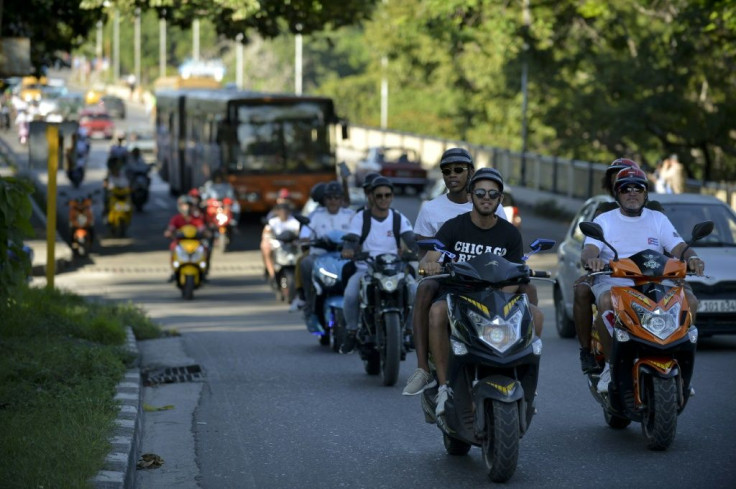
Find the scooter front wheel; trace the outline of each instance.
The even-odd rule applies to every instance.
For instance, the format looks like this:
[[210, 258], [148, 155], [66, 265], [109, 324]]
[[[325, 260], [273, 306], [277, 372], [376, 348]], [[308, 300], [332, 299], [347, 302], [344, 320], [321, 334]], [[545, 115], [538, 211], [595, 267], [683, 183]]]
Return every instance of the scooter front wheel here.
[[642, 431], [647, 441], [647, 447], [652, 450], [666, 450], [674, 440], [677, 426], [677, 390], [675, 378], [650, 377], [646, 376], [642, 386], [644, 397], [645, 410], [642, 422]]
[[482, 445], [483, 459], [488, 470], [488, 477], [494, 482], [505, 482], [509, 480], [516, 470], [518, 458], [520, 434], [518, 407], [516, 403], [508, 403], [495, 400], [486, 402], [485, 421], [485, 439]]

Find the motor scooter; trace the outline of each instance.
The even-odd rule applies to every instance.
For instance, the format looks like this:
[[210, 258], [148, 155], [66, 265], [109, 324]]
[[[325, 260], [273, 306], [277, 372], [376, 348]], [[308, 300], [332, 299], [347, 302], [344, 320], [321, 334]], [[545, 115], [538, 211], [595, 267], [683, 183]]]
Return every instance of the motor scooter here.
[[203, 237], [194, 225], [187, 224], [178, 229], [176, 235], [176, 242], [172, 252], [171, 264], [176, 285], [181, 291], [183, 299], [192, 300], [194, 296], [194, 290], [200, 287], [208, 270], [207, 255]]
[[[656, 250], [643, 250], [627, 258], [619, 258], [618, 253], [606, 240], [600, 225], [592, 222], [580, 222], [579, 227], [583, 234], [601, 242], [614, 252], [614, 257], [601, 272], [590, 272], [590, 276], [605, 275], [633, 280], [632, 286], [615, 286], [611, 287], [612, 311], [599, 311], [595, 319], [591, 343], [591, 348], [599, 367], [586, 375], [591, 393], [602, 408], [606, 424], [615, 429], [625, 429], [632, 421], [640, 423], [648, 448], [652, 450], [666, 450], [671, 444], [676, 436], [677, 417], [684, 409], [691, 394], [691, 386], [698, 335], [681, 282], [688, 275], [687, 265], [681, 257], [669, 257]], [[598, 385], [605, 361], [600, 335], [608, 335], [613, 342], [609, 358], [611, 381], [603, 390]], [[711, 220], [694, 225], [688, 246], [710, 234], [715, 226]]]
[[128, 187], [122, 188], [114, 186], [108, 195], [109, 202], [108, 207], [107, 223], [112, 235], [116, 237], [124, 237], [132, 219], [132, 206], [130, 197], [131, 191]]
[[213, 243], [216, 241], [221, 252], [226, 252], [231, 242], [235, 221], [233, 218], [232, 208], [233, 200], [228, 197], [222, 199], [211, 197], [206, 199], [206, 206], [205, 217], [208, 228], [211, 230]]
[[[445, 414], [436, 417], [437, 386], [422, 392], [421, 403], [426, 423], [435, 423], [442, 432], [445, 449], [451, 455], [466, 455], [472, 446], [481, 446], [488, 477], [494, 482], [506, 482], [516, 471], [521, 436], [527, 431], [535, 411], [535, 399], [543, 341], [534, 334], [532, 315], [526, 294], [503, 292], [502, 287], [522, 284], [531, 279], [549, 279], [550, 272], [532, 270], [525, 264], [513, 263], [494, 253], [485, 253], [462, 262], [452, 262], [445, 265], [445, 274], [433, 276], [446, 292], [450, 331], [450, 352], [448, 368], [448, 386], [452, 393], [445, 405]], [[437, 239], [419, 241], [420, 247], [441, 252], [444, 258], [455, 258]], [[556, 241], [539, 239], [531, 243], [531, 254], [552, 248]], [[431, 374], [436, 378], [436, 371], [430, 361]]]
[[278, 300], [291, 303], [294, 298], [296, 293], [295, 278], [295, 271], [297, 259], [299, 253], [298, 238], [298, 234], [292, 231], [285, 231], [272, 238], [271, 256], [275, 274], [273, 283], [274, 291]]
[[137, 212], [142, 212], [144, 205], [148, 202], [149, 194], [150, 178], [148, 175], [152, 168], [149, 166], [145, 171], [141, 170], [132, 171], [128, 176], [131, 187], [131, 200]]
[[100, 191], [96, 190], [89, 194], [71, 199], [67, 202], [69, 209], [69, 213], [68, 217], [69, 223], [71, 248], [75, 256], [83, 257], [88, 255], [91, 251], [94, 241], [94, 224], [93, 201], [93, 195], [98, 195]]

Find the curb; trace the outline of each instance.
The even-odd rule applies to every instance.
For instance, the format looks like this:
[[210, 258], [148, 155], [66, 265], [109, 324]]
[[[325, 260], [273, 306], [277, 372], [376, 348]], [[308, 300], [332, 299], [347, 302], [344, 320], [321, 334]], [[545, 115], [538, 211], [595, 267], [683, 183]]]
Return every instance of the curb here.
[[111, 449], [106, 458], [103, 467], [91, 481], [94, 489], [126, 489], [133, 488], [135, 484], [136, 456], [140, 448], [142, 426], [141, 381], [139, 365], [140, 358], [136, 340], [131, 328], [126, 328], [127, 341], [124, 348], [129, 352], [135, 355], [135, 368], [128, 370], [123, 379], [117, 386], [114, 399], [120, 403], [120, 409], [115, 422], [115, 428], [110, 439]]

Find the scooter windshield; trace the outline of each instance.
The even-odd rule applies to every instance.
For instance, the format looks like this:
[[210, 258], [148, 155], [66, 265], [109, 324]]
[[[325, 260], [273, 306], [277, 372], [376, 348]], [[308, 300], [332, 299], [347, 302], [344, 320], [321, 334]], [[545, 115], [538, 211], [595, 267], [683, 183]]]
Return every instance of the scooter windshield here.
[[491, 253], [485, 253], [465, 261], [452, 264], [452, 270], [456, 275], [460, 275], [467, 278], [485, 282], [492, 284], [507, 282], [523, 278], [528, 277], [529, 273], [527, 265], [510, 262], [501, 256]]

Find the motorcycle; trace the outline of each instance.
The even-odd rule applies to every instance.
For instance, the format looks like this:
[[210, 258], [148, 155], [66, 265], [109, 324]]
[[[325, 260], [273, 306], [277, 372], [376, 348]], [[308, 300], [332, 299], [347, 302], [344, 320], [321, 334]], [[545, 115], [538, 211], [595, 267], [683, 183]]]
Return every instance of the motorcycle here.
[[109, 198], [107, 223], [113, 236], [120, 237], [124, 237], [132, 219], [132, 206], [130, 198], [131, 191], [130, 188], [124, 188], [114, 187], [109, 193], [108, 200]]
[[[691, 394], [691, 385], [698, 334], [692, 318], [683, 287], [677, 283], [687, 276], [687, 264], [680, 258], [669, 257], [656, 250], [644, 250], [626, 258], [619, 258], [616, 250], [606, 241], [600, 225], [582, 221], [579, 226], [584, 234], [602, 242], [614, 252], [614, 257], [605, 269], [589, 275], [609, 275], [633, 280], [633, 286], [612, 286], [611, 291], [613, 311], [600, 311], [595, 319], [591, 343], [591, 349], [598, 363], [598, 370], [587, 374], [591, 394], [602, 407], [606, 424], [615, 429], [625, 429], [632, 421], [639, 422], [649, 450], [666, 450], [675, 439], [678, 416], [683, 410]], [[610, 355], [611, 379], [606, 392], [598, 392], [598, 381], [605, 362], [600, 338], [600, 334], [611, 334], [613, 344]], [[707, 221], [694, 226], [688, 247], [712, 232], [713, 222]]]
[[142, 212], [144, 206], [148, 200], [149, 194], [150, 179], [148, 175], [152, 168], [149, 166], [146, 171], [139, 170], [131, 172], [128, 177], [131, 185], [131, 199], [134, 206], [138, 212]]
[[76, 144], [76, 148], [72, 148], [75, 153], [73, 161], [71, 161], [66, 173], [68, 178], [72, 184], [74, 188], [78, 188], [84, 178], [87, 158], [89, 153], [89, 142], [82, 136], [78, 136], [79, 139]]
[[409, 288], [414, 279], [410, 263], [417, 258], [410, 254], [403, 257], [392, 253], [386, 253], [371, 257], [365, 251], [355, 255], [355, 261], [365, 260], [370, 269], [361, 279], [359, 296], [360, 300], [359, 329], [357, 335], [357, 346], [367, 374], [372, 375], [382, 374], [382, 382], [384, 386], [393, 386], [397, 381], [401, 361], [405, 360], [406, 352], [403, 335], [405, 323], [411, 314], [411, 305], [409, 301]]
[[72, 250], [75, 256], [85, 256], [90, 253], [94, 242], [94, 215], [92, 206], [93, 202], [93, 195], [99, 194], [99, 189], [90, 194], [72, 199], [67, 202], [69, 209], [69, 223], [71, 243]]
[[[452, 393], [445, 405], [445, 415], [435, 416], [437, 387], [422, 392], [421, 403], [426, 423], [436, 423], [442, 433], [445, 448], [449, 455], [466, 455], [472, 446], [480, 446], [489, 477], [493, 482], [506, 482], [516, 470], [520, 439], [528, 429], [535, 411], [535, 399], [543, 341], [535, 333], [527, 295], [502, 292], [502, 287], [524, 283], [531, 279], [549, 279], [549, 272], [532, 270], [525, 264], [512, 263], [497, 254], [485, 253], [466, 261], [444, 264], [446, 273], [432, 277], [440, 280], [447, 291], [447, 301], [450, 324], [450, 348], [448, 380]], [[441, 252], [443, 257], [452, 259], [456, 255], [444, 249], [444, 244], [435, 239], [419, 241], [420, 247]], [[538, 239], [531, 244], [531, 252], [524, 257], [524, 262], [532, 254], [553, 248], [555, 240]], [[430, 363], [431, 373], [436, 378], [435, 366]]]
[[285, 231], [273, 237], [274, 242], [272, 246], [272, 258], [275, 275], [273, 285], [277, 300], [284, 301], [290, 303], [294, 298], [296, 293], [295, 280], [295, 273], [297, 258], [299, 253], [298, 238], [298, 234], [292, 231]]
[[231, 241], [235, 222], [233, 218], [232, 208], [233, 200], [228, 197], [222, 199], [214, 198], [208, 198], [206, 201], [206, 207], [205, 216], [207, 225], [212, 232], [213, 240], [218, 242], [219, 249], [222, 253], [226, 252]]
[[204, 244], [204, 239], [194, 225], [188, 224], [181, 227], [176, 234], [176, 244], [172, 252], [171, 264], [176, 285], [181, 291], [183, 299], [192, 300], [194, 290], [200, 287], [207, 272], [207, 251]]

